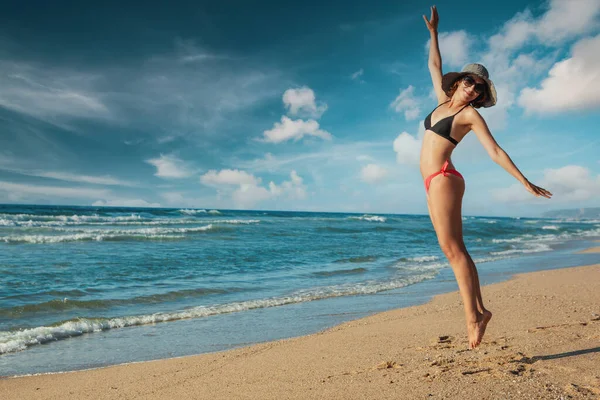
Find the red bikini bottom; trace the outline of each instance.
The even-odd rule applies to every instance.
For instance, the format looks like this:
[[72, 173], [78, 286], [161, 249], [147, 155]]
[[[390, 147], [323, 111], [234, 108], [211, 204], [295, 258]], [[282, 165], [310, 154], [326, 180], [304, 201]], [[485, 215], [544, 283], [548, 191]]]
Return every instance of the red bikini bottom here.
[[464, 180], [463, 176], [456, 170], [454, 169], [447, 169], [448, 165], [448, 161], [446, 161], [443, 166], [441, 170], [437, 172], [432, 174], [426, 178], [424, 183], [425, 183], [426, 192], [428, 193], [431, 180], [435, 177], [441, 174], [444, 176], [448, 176], [448, 174], [452, 174], [459, 177]]

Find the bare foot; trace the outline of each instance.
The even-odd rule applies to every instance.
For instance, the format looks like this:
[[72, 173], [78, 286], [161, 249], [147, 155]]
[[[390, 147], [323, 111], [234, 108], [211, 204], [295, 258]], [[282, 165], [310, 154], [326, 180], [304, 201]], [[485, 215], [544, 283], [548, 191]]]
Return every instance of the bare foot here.
[[485, 333], [486, 328], [488, 323], [491, 319], [492, 318], [492, 314], [490, 311], [486, 310], [481, 314], [483, 314], [482, 329], [481, 333], [481, 337], [483, 337]]
[[467, 329], [469, 345], [469, 349], [473, 349], [480, 344], [486, 328], [487, 324], [491, 318], [491, 312], [488, 311], [489, 315], [485, 313], [477, 313], [476, 322], [467, 322]]

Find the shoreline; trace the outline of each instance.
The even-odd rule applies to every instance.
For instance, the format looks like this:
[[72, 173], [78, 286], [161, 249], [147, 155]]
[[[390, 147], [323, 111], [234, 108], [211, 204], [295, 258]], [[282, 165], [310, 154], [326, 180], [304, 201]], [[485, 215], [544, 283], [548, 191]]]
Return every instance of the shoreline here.
[[[341, 324], [317, 333], [218, 352], [150, 361], [135, 362], [76, 371], [5, 377], [0, 380], [0, 398], [28, 398], [170, 398], [173, 394], [157, 387], [156, 379], [183, 396], [191, 389], [195, 393], [204, 392], [214, 398], [373, 398], [377, 397], [390, 398], [399, 395], [398, 388], [411, 395], [427, 397], [427, 388], [442, 382], [456, 386], [483, 380], [493, 377], [489, 397], [501, 387], [505, 393], [520, 396], [510, 387], [515, 386], [525, 393], [544, 394], [556, 399], [560, 392], [580, 399], [585, 393], [600, 395], [600, 377], [577, 367], [582, 363], [600, 364], [600, 350], [597, 346], [600, 330], [600, 310], [596, 306], [600, 301], [600, 282], [595, 278], [600, 271], [600, 265], [554, 269], [515, 275], [505, 281], [481, 287], [485, 300], [494, 314], [482, 345], [476, 351], [467, 351], [462, 305], [457, 292], [436, 295], [425, 304], [387, 311]], [[573, 350], [561, 339], [561, 335], [585, 338], [595, 343]], [[527, 301], [527, 309], [537, 303], [541, 312], [534, 317], [541, 322], [523, 321], [523, 308], [520, 299]], [[541, 369], [546, 376], [540, 380], [533, 365], [558, 363], [558, 369]], [[240, 370], [215, 375], [214, 371], [239, 363]], [[532, 333], [544, 337], [544, 346], [525, 340]], [[525, 282], [530, 282], [533, 298], [526, 299], [515, 287], [530, 289]], [[568, 354], [553, 361], [551, 349]], [[578, 304], [571, 314], [557, 312], [574, 306], [568, 303]], [[498, 365], [507, 367], [517, 363], [516, 369], [504, 371]], [[573, 363], [577, 374], [564, 373], [564, 369], [573, 369]], [[407, 318], [413, 323], [408, 326], [399, 322]], [[550, 292], [543, 286], [547, 284], [556, 286]], [[442, 312], [442, 321], [431, 316]], [[548, 300], [558, 298], [562, 300], [559, 305]], [[591, 248], [586, 253], [599, 252], [600, 248]], [[536, 354], [533, 350], [546, 350], [544, 354]], [[568, 301], [572, 297], [577, 297], [579, 302]], [[383, 386], [382, 378], [391, 378]], [[183, 382], [177, 375], [188, 376]], [[357, 342], [355, 335], [366, 339]], [[299, 388], [289, 382], [301, 383]], [[564, 286], [571, 279], [572, 285]], [[332, 364], [329, 359], [338, 360]]]
[[[0, 366], [0, 379], [95, 370], [103, 368], [223, 352], [280, 340], [291, 339], [318, 333], [345, 323], [375, 315], [384, 312], [427, 304], [436, 296], [458, 291], [452, 268], [443, 268], [435, 277], [385, 293], [379, 293], [362, 296], [351, 296], [343, 299], [331, 298], [316, 302], [298, 303], [301, 311], [297, 308], [292, 312], [300, 318], [310, 318], [303, 324], [287, 320], [291, 325], [280, 318], [281, 325], [270, 326], [265, 323], [279, 312], [280, 307], [271, 307], [235, 317], [236, 313], [221, 316], [230, 319], [228, 337], [239, 341], [229, 342], [216, 338], [218, 345], [206, 346], [207, 340], [202, 338], [204, 334], [212, 334], [204, 329], [194, 329], [194, 319], [176, 321], [187, 325], [186, 329], [177, 328], [177, 322], [172, 329], [162, 323], [139, 326], [143, 336], [154, 337], [139, 345], [132, 343], [133, 336], [128, 333], [128, 329], [118, 330], [100, 342], [94, 334], [86, 340], [75, 340], [75, 347], [71, 347], [61, 340], [34, 349], [15, 353], [8, 353]], [[517, 274], [595, 264], [600, 262], [599, 258], [581, 254], [584, 249], [591, 254], [594, 241], [588, 241], [584, 247], [578, 239], [549, 252], [497, 260], [479, 266], [479, 278], [483, 286], [507, 281]], [[183, 350], [182, 341], [189, 350], [177, 351], [155, 355], [152, 348], [147, 354], [144, 346], [151, 346], [154, 339], [163, 347], [176, 345]], [[126, 356], [117, 361], [109, 361], [116, 348], [127, 348], [131, 345], [135, 346], [136, 351], [125, 350]], [[270, 330], [257, 335], [256, 332], [244, 333], [246, 329], [237, 329], [241, 325], [249, 328], [260, 327]], [[93, 357], [105, 347], [109, 356], [101, 359]], [[66, 358], [56, 358], [54, 354], [60, 354], [65, 351], [74, 355]], [[170, 330], [168, 335], [163, 334], [165, 328]], [[200, 336], [190, 335], [195, 330]]]

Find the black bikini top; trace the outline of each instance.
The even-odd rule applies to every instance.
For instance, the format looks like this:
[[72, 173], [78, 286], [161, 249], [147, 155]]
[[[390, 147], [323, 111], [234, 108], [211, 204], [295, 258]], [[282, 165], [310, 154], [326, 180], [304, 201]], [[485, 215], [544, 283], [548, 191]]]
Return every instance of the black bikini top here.
[[425, 118], [424, 122], [424, 126], [426, 130], [430, 130], [439, 135], [447, 139], [456, 146], [458, 143], [455, 139], [450, 136], [453, 120], [456, 115], [469, 105], [468, 104], [456, 113], [453, 115], [443, 118], [436, 123], [432, 128], [431, 123], [431, 116], [435, 110], [443, 104], [447, 103], [451, 100], [440, 104]]

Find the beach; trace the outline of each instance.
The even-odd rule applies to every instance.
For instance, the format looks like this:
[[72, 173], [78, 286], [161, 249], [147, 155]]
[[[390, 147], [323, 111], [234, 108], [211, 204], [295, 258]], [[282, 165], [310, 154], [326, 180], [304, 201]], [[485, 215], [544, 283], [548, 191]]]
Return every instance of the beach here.
[[494, 314], [482, 343], [476, 350], [467, 350], [463, 311], [458, 291], [436, 296], [427, 304], [388, 311], [339, 325], [315, 334], [259, 344], [227, 351], [171, 359], [130, 364], [77, 372], [0, 379], [0, 399], [162, 399], [173, 398], [222, 399], [401, 399], [424, 398], [466, 399], [591, 399], [600, 397], [600, 264], [520, 274], [507, 281], [482, 287], [482, 292], [487, 305]]

